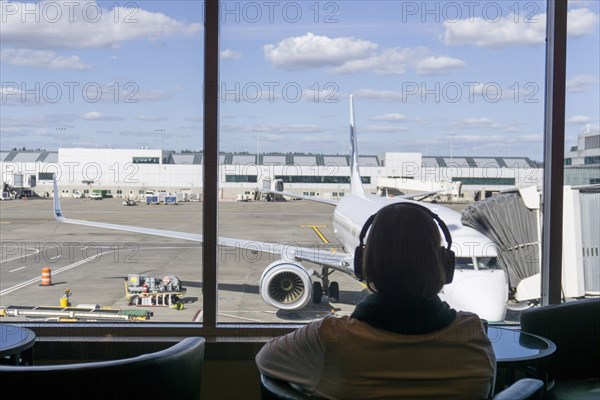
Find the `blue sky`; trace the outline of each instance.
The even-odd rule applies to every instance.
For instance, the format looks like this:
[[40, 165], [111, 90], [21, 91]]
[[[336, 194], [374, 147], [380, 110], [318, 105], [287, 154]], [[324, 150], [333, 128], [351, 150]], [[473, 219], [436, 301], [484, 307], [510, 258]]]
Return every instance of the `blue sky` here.
[[[541, 161], [544, 110], [545, 2], [531, 1], [442, 2], [432, 1], [319, 1], [277, 2], [227, 1], [222, 3], [221, 76], [221, 150], [230, 151], [348, 153], [348, 95], [354, 93], [360, 152], [377, 155], [387, 151], [421, 152], [430, 155], [478, 155], [527, 156]], [[203, 3], [199, 1], [141, 1], [137, 2], [51, 1], [28, 3], [0, 1], [1, 103], [0, 149], [78, 147], [202, 149], [202, 103]], [[574, 145], [578, 133], [598, 129], [600, 103], [599, 1], [570, 1], [567, 73], [567, 147]]]

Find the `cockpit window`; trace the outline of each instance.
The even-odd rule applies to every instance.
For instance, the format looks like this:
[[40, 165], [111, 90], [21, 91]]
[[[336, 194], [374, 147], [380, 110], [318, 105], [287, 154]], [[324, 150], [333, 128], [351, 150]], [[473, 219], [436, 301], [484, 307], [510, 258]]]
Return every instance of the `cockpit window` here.
[[473, 259], [470, 257], [456, 257], [455, 263], [456, 267], [456, 269], [470, 270], [474, 270], [475, 268], [474, 269]]
[[499, 267], [498, 262], [498, 258], [496, 257], [478, 257], [477, 259], [476, 257], [478, 269], [481, 270], [487, 270], [498, 269]]

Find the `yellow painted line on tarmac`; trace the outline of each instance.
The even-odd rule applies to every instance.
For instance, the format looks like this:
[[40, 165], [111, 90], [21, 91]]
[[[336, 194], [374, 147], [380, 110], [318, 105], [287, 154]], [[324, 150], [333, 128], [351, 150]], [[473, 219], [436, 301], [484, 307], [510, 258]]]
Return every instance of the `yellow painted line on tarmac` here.
[[300, 225], [301, 228], [311, 228], [319, 237], [325, 244], [329, 244], [330, 243], [326, 238], [320, 231], [319, 228], [323, 228], [327, 226], [328, 225]]
[[[322, 242], [326, 244], [331, 244], [328, 240], [319, 229], [320, 228], [327, 227], [327, 225], [301, 225], [301, 227], [306, 228], [311, 228], [319, 237], [322, 241]], [[338, 252], [337, 251], [333, 246], [329, 249], [334, 253]]]
[[12, 222], [8, 221], [0, 221], [0, 224], [9, 224]]
[[327, 227], [327, 225], [300, 225], [301, 228], [314, 228], [312, 227], [322, 228]]
[[313, 230], [325, 244], [329, 244], [330, 243], [327, 239], [321, 232], [318, 228], [317, 226], [311, 226], [311, 227]]
[[[320, 228], [326, 227], [328, 225], [301, 225], [302, 228], [311, 228], [321, 239], [325, 244], [329, 244], [330, 243], [322, 233], [319, 229]], [[360, 282], [364, 289], [368, 289], [368, 287], [365, 282]], [[338, 252], [337, 251], [333, 246], [329, 249], [334, 253]]]

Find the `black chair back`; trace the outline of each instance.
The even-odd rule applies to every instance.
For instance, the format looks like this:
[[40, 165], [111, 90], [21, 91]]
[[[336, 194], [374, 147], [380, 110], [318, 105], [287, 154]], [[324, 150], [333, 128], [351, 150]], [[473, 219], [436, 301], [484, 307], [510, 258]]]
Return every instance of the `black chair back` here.
[[317, 400], [320, 398], [310, 396], [301, 392], [293, 387], [287, 382], [261, 374], [261, 400], [305, 400], [310, 399]]
[[600, 318], [600, 298], [571, 301], [559, 304], [531, 308], [523, 311], [520, 317], [521, 327], [523, 331], [543, 336], [553, 341], [556, 345], [557, 349], [549, 365], [548, 371], [552, 377], [557, 379], [566, 378], [600, 377]]
[[106, 399], [139, 398], [176, 399], [200, 399], [202, 370], [205, 342], [203, 338], [195, 337], [185, 339], [167, 349], [130, 358], [104, 361], [57, 365], [11, 366], [0, 365], [0, 392], [5, 398], [24, 399], [37, 399], [44, 396], [52, 396], [76, 399], [89, 397]]
[[[287, 382], [261, 374], [261, 382], [260, 386], [261, 390], [261, 400], [318, 400], [322, 398], [314, 397], [303, 393], [293, 387]], [[544, 386], [542, 380], [526, 378], [518, 381], [493, 397], [492, 400], [534, 400], [541, 399], [543, 394]]]

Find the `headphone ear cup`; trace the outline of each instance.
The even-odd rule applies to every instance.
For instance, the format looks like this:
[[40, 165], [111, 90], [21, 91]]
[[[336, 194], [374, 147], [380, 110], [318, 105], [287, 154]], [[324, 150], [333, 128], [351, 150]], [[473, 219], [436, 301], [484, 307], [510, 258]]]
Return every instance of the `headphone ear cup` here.
[[455, 269], [455, 254], [452, 250], [442, 247], [441, 249], [443, 266], [445, 274], [446, 279], [445, 280], [445, 284], [452, 283]]
[[357, 279], [358, 279], [363, 282], [363, 268], [362, 264], [363, 254], [363, 247], [365, 246], [360, 245], [356, 247], [354, 255], [354, 273]]

